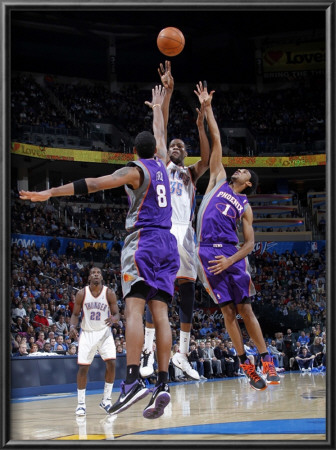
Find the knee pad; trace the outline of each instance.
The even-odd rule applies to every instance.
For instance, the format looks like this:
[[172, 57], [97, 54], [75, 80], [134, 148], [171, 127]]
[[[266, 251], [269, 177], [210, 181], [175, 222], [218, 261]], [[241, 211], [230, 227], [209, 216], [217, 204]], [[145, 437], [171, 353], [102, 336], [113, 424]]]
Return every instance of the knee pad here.
[[195, 298], [195, 282], [186, 282], [188, 283], [183, 283], [179, 285], [180, 297], [179, 314], [181, 323], [192, 323], [193, 314]]

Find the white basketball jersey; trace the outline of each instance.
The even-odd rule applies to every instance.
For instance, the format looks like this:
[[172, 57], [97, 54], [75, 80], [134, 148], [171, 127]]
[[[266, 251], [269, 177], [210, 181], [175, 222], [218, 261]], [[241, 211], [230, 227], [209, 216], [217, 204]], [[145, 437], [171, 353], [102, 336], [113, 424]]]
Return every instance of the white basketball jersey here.
[[104, 329], [107, 325], [106, 326], [105, 320], [109, 317], [110, 313], [109, 305], [106, 298], [107, 292], [107, 286], [103, 286], [101, 291], [97, 297], [93, 296], [89, 287], [90, 286], [86, 286], [85, 289], [83, 305], [82, 309], [83, 311], [82, 319], [81, 328], [86, 331], [95, 331]]
[[172, 224], [178, 224], [187, 225], [192, 221], [195, 209], [196, 199], [196, 187], [193, 182], [190, 169], [187, 167], [181, 167], [170, 161], [167, 166], [170, 184], [172, 211]]

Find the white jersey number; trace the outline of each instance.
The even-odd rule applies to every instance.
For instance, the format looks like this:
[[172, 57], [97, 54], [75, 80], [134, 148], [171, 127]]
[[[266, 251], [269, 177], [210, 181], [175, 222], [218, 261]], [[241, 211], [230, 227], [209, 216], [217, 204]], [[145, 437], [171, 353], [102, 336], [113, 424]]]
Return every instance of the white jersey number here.
[[166, 190], [165, 185], [158, 184], [156, 188], [158, 206], [162, 208], [167, 207], [167, 205]]

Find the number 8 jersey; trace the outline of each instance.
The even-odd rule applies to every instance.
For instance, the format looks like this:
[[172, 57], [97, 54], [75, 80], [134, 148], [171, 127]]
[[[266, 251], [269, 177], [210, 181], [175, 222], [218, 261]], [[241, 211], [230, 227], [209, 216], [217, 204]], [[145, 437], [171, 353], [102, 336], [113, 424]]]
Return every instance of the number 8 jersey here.
[[172, 212], [169, 180], [166, 167], [161, 160], [155, 157], [154, 159], [140, 159], [128, 164], [128, 166], [138, 166], [142, 169], [144, 176], [144, 180], [141, 186], [137, 189], [133, 190], [125, 186], [125, 189], [128, 196], [129, 210], [126, 220], [126, 231], [132, 231], [136, 229], [152, 227], [170, 229]]
[[101, 330], [107, 327], [105, 320], [109, 317], [110, 311], [108, 303], [106, 297], [107, 287], [103, 286], [98, 296], [95, 297], [91, 292], [90, 287], [86, 285], [85, 290], [83, 304], [82, 309], [83, 313], [82, 318], [81, 328], [86, 331], [96, 331]]

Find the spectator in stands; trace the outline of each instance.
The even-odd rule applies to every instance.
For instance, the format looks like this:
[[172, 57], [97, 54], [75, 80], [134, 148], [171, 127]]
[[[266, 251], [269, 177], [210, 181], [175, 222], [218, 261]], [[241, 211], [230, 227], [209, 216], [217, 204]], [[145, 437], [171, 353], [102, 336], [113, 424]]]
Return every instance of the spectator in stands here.
[[308, 347], [302, 347], [300, 352], [298, 356], [295, 357], [296, 362], [297, 361], [300, 371], [304, 372], [311, 371], [313, 367], [313, 362], [315, 358], [315, 356], [310, 353], [307, 348]]
[[60, 314], [59, 319], [56, 323], [56, 333], [59, 334], [63, 335], [67, 335], [69, 334], [69, 330], [65, 322], [65, 318], [62, 314], [61, 316]]
[[77, 346], [73, 344], [70, 344], [68, 348], [68, 350], [66, 354], [69, 355], [76, 355], [77, 353]]
[[44, 344], [46, 343], [45, 337], [45, 333], [42, 331], [41, 330], [38, 334], [38, 337], [36, 341], [36, 345], [38, 346], [39, 350], [42, 350], [44, 348]]
[[314, 361], [314, 366], [317, 367], [321, 366], [324, 354], [324, 347], [322, 343], [322, 339], [320, 336], [316, 336], [312, 345], [309, 346], [309, 352], [313, 355], [315, 356]]
[[293, 356], [293, 352], [295, 348], [295, 344], [296, 340], [294, 334], [293, 334], [291, 329], [288, 329], [286, 335], [284, 336], [285, 352], [286, 355], [288, 359], [292, 357]]
[[123, 347], [122, 344], [118, 344], [117, 346], [116, 344], [116, 353], [120, 355], [125, 355], [126, 353], [126, 352]]
[[62, 344], [56, 344], [56, 352], [59, 354], [64, 354], [64, 355], [66, 354], [66, 350], [64, 348]]
[[45, 342], [44, 346], [43, 347], [43, 352], [46, 353], [50, 353], [52, 352], [51, 347], [51, 346], [50, 342]]
[[49, 250], [50, 250], [57, 255], [58, 255], [61, 244], [60, 240], [59, 240], [55, 234], [54, 234], [53, 238], [49, 240], [48, 246], [49, 244]]
[[22, 334], [24, 333], [23, 322], [21, 317], [17, 317], [16, 322], [16, 324], [14, 319], [14, 323], [12, 327], [12, 331], [15, 333], [19, 333]]
[[310, 344], [310, 337], [306, 335], [305, 331], [301, 331], [300, 336], [298, 338], [298, 342], [300, 342], [300, 345], [303, 346], [309, 346]]
[[26, 334], [27, 336], [27, 338], [29, 343], [31, 339], [35, 339], [34, 340], [35, 343], [36, 332], [34, 328], [35, 327], [29, 327]]
[[51, 351], [56, 351], [57, 347], [58, 343], [57, 345], [56, 338], [50, 338], [50, 341]]
[[283, 359], [285, 355], [283, 352], [281, 352], [277, 349], [275, 340], [273, 339], [267, 346], [269, 353], [272, 357], [274, 362], [275, 367], [279, 369], [283, 369], [284, 371], [284, 366]]
[[233, 375], [236, 376], [243, 374], [240, 369], [240, 363], [238, 355], [236, 350], [233, 345], [233, 342], [227, 338], [225, 342], [224, 343], [226, 346], [229, 357], [233, 359], [234, 361], [234, 370]]
[[36, 353], [39, 353], [40, 350], [38, 345], [35, 343], [34, 345], [33, 343], [29, 351], [29, 355]]
[[214, 349], [214, 353], [216, 357], [221, 363], [221, 373], [222, 373], [224, 377], [233, 377], [234, 371], [234, 359], [229, 355], [228, 350], [224, 343], [225, 342], [219, 342], [217, 346]]
[[19, 302], [18, 307], [13, 310], [12, 313], [12, 318], [22, 317], [20, 318], [24, 319], [22, 318], [27, 314], [25, 308], [24, 310], [23, 303], [21, 302]]
[[188, 360], [194, 369], [198, 372], [200, 376], [200, 380], [206, 380], [206, 378], [204, 375], [204, 366], [203, 361], [204, 363], [203, 357], [199, 354], [199, 350], [195, 342], [190, 342], [190, 351], [188, 355]]
[[210, 320], [208, 320], [204, 322], [202, 327], [199, 332], [199, 333], [201, 336], [202, 337], [209, 337], [210, 335], [214, 330], [213, 324], [212, 324]]
[[204, 350], [204, 358], [203, 356], [204, 362], [208, 362], [208, 367], [209, 369], [206, 373], [207, 378], [212, 378], [216, 377], [219, 378], [223, 376], [222, 370], [221, 361], [216, 358], [213, 348], [211, 346], [211, 341], [207, 340], [204, 347], [203, 352]]
[[24, 316], [22, 324], [22, 328], [23, 332], [27, 332], [29, 327], [32, 326], [31, 321], [30, 323], [30, 318], [27, 314], [26, 316]]
[[299, 341], [297, 341], [295, 345], [295, 348], [293, 352], [293, 356], [290, 358], [289, 362], [289, 366], [290, 370], [298, 370], [299, 368], [297, 362], [295, 358], [302, 352], [302, 347]]
[[[22, 336], [20, 334], [16, 334], [14, 338], [13, 338], [12, 339], [12, 343], [11, 341], [12, 347], [12, 353], [14, 353], [18, 352], [22, 339]], [[13, 336], [12, 334], [12, 338]]]
[[64, 343], [64, 339], [63, 335], [58, 335], [56, 338], [56, 350], [59, 350], [59, 346], [63, 347], [62, 348], [62, 350], [66, 351], [68, 350], [68, 346]]
[[15, 356], [28, 356], [27, 348], [27, 344], [20, 344], [18, 350], [14, 355]]
[[41, 325], [49, 326], [49, 322], [47, 318], [44, 315], [44, 311], [42, 310], [38, 310], [38, 311], [34, 318], [33, 323], [34, 328], [38, 331], [43, 326]]
[[276, 334], [275, 332], [275, 337], [276, 347], [278, 351], [284, 354], [283, 357], [283, 363], [286, 370], [289, 370], [289, 359], [286, 352], [286, 346], [284, 342], [283, 332], [277, 332]]
[[64, 340], [65, 344], [66, 346], [67, 344], [68, 350], [69, 348], [72, 343], [71, 341], [72, 341], [70, 336], [65, 336]]

